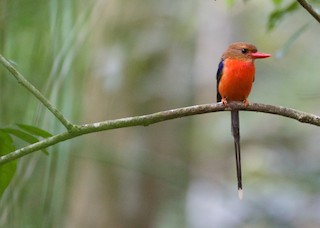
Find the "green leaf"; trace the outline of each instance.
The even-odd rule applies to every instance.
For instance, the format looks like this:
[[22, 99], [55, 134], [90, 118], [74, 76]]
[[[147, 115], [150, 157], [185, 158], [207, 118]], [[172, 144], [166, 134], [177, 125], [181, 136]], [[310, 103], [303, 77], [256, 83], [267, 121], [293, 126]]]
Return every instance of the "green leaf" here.
[[[3, 131], [7, 133], [15, 136], [26, 142], [31, 144], [35, 143], [39, 141], [37, 138], [32, 135], [21, 130], [16, 129], [12, 128], [2, 128], [2, 132]], [[49, 154], [47, 150], [45, 149], [40, 150], [47, 155]]]
[[52, 134], [44, 130], [37, 127], [31, 125], [21, 124], [16, 124], [18, 127], [27, 132], [33, 135], [39, 136], [45, 138], [51, 137], [52, 135]]
[[272, 12], [269, 16], [268, 23], [267, 27], [269, 31], [273, 29], [275, 26], [286, 14], [291, 13], [296, 10], [298, 9], [299, 4], [295, 1], [294, 0], [291, 4], [286, 7], [282, 9], [277, 9]]
[[17, 129], [11, 128], [3, 128], [2, 130], [19, 138], [26, 142], [30, 143], [31, 144], [38, 142], [39, 140], [35, 137], [23, 131]]
[[[0, 198], [7, 187], [10, 183], [16, 171], [17, 161], [15, 160], [10, 162], [9, 162], [0, 166]], [[2, 156], [7, 154], [15, 150], [14, 144], [12, 139], [9, 134], [5, 132], [0, 130], [0, 155]]]

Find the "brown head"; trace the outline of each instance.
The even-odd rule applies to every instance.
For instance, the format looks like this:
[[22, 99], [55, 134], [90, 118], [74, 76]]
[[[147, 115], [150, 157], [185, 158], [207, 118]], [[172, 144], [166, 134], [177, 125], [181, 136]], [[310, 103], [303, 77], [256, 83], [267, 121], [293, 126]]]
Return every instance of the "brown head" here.
[[222, 56], [222, 58], [223, 60], [229, 58], [242, 60], [247, 61], [253, 61], [256, 59], [263, 58], [267, 58], [271, 56], [271, 54], [267, 54], [263, 53], [257, 51], [257, 48], [253, 45], [248, 43], [242, 42], [237, 42], [229, 45], [228, 49], [226, 50]]

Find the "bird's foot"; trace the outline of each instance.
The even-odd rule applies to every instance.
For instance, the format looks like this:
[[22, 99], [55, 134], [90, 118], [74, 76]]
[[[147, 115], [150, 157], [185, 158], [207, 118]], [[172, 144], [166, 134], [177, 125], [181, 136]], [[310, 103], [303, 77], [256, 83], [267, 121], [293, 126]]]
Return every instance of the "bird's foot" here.
[[227, 106], [228, 103], [227, 98], [222, 98], [221, 101], [224, 106]]
[[249, 103], [248, 99], [245, 99], [243, 102], [246, 108], [247, 106], [248, 108]]

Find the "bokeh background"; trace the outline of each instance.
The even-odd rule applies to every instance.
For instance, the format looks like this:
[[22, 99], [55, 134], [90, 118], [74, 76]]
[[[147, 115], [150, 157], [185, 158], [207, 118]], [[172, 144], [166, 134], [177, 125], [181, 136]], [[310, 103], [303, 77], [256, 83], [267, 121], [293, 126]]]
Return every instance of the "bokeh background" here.
[[[221, 55], [230, 42], [243, 41], [254, 43], [260, 51], [274, 54], [272, 58], [256, 62], [256, 79], [249, 101], [290, 107], [320, 115], [319, 25], [302, 7], [285, 15], [272, 30], [267, 29], [268, 17], [276, 8], [285, 7], [293, 1], [268, 1], [160, 0], [47, 0], [0, 0], [0, 52], [6, 57], [72, 121], [79, 124], [151, 113], [191, 105], [215, 102], [216, 91], [215, 72]], [[230, 113], [222, 112], [171, 120], [150, 126], [120, 129], [83, 136], [51, 147], [49, 156], [37, 152], [20, 159], [16, 176], [0, 200], [0, 227], [99, 227], [132, 228], [153, 227], [157, 228], [178, 227], [202, 228], [213, 227], [320, 227], [320, 128], [285, 118], [259, 113], [241, 112], [241, 134], [244, 198], [241, 202], [237, 194], [233, 141], [230, 131]], [[28, 93], [4, 68], [0, 66], [0, 126], [9, 126], [20, 122], [38, 126], [54, 134], [64, 131], [63, 126]], [[17, 146], [24, 146], [23, 142], [16, 141]], [[311, 2], [319, 7], [316, 1]]]

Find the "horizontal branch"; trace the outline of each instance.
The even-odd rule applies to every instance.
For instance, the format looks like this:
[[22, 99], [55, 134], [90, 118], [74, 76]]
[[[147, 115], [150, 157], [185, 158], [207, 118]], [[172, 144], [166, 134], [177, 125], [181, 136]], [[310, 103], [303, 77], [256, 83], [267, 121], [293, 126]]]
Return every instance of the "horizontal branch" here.
[[257, 103], [253, 103], [245, 107], [243, 103], [239, 102], [236, 102], [224, 107], [221, 103], [207, 104], [197, 105], [164, 111], [146, 115], [131, 117], [117, 119], [75, 126], [71, 130], [42, 140], [36, 143], [27, 146], [0, 157], [0, 164], [4, 164], [10, 161], [17, 159], [35, 151], [43, 149], [61, 142], [67, 140], [86, 134], [102, 131], [137, 126], [146, 126], [164, 121], [190, 116], [214, 112], [229, 111], [234, 109], [246, 111], [250, 111], [266, 113], [278, 115], [297, 120], [303, 123], [311, 124], [316, 126], [320, 126], [320, 117], [315, 115], [285, 107]]

